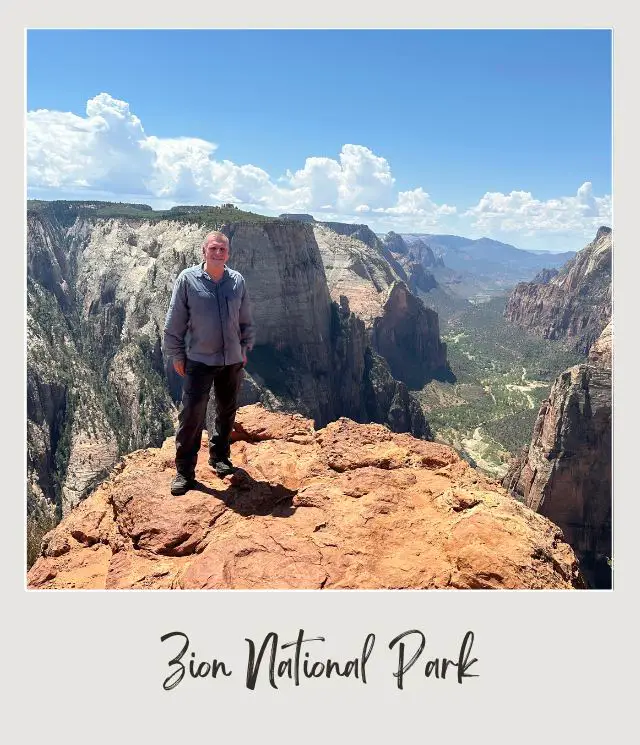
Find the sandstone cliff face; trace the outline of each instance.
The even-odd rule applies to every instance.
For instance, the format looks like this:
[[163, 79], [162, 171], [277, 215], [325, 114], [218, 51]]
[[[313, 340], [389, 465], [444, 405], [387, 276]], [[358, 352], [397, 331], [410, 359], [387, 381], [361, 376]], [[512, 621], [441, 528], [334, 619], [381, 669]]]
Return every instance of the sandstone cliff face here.
[[609, 227], [600, 227], [595, 239], [566, 264], [554, 277], [543, 276], [541, 282], [522, 283], [517, 286], [508, 300], [505, 312], [507, 320], [544, 338], [553, 339], [567, 339], [575, 349], [585, 354], [611, 318], [611, 298], [612, 233]]
[[27, 342], [27, 503], [28, 513], [40, 519], [51, 518], [65, 514], [94, 486], [97, 478], [114, 464], [118, 455], [117, 439], [105, 408], [105, 399], [98, 393], [99, 381], [75, 341], [73, 331], [55, 299], [34, 282], [28, 282]]
[[569, 588], [582, 586], [575, 557], [555, 525], [509, 497], [500, 486], [475, 472], [448, 447], [391, 432], [379, 425], [360, 425], [343, 418], [316, 432], [310, 421], [295, 415], [274, 414], [255, 406], [240, 410], [232, 456], [242, 469], [224, 481], [217, 478], [201, 456], [197, 473], [199, 487], [176, 499], [168, 495], [173, 469], [174, 443], [169, 439], [161, 449], [138, 451], [126, 457], [120, 469], [44, 538], [42, 554], [28, 573], [29, 588], [205, 588], [209, 589], [460, 588]]
[[390, 245], [400, 250], [397, 242], [404, 242], [400, 235], [389, 233], [385, 240], [385, 249], [375, 235], [363, 235], [362, 226], [342, 226], [343, 233], [336, 232], [336, 224], [331, 223], [331, 229], [324, 225], [315, 226], [314, 231], [324, 264], [328, 284], [333, 300], [345, 295], [352, 311], [365, 322], [373, 351], [386, 360], [393, 376], [413, 388], [420, 388], [428, 378], [446, 369], [446, 347], [440, 340], [437, 314], [425, 306], [412, 292], [419, 290], [426, 292], [438, 286], [435, 279], [420, 263], [408, 259], [401, 275], [408, 278], [409, 286], [403, 282], [399, 274], [388, 260]]
[[542, 405], [534, 429], [531, 445], [512, 465], [502, 484], [533, 509], [547, 517], [560, 527], [579, 558], [584, 575], [593, 587], [611, 587], [610, 561], [612, 548], [611, 403], [611, 327], [610, 323], [592, 348], [588, 362], [571, 368], [557, 378], [547, 399]]
[[532, 281], [532, 283], [537, 284], [548, 284], [550, 280], [554, 278], [558, 273], [558, 269], [552, 268], [553, 269], [544, 268], [536, 275]]
[[400, 278], [390, 265], [377, 250], [353, 235], [344, 235], [335, 231], [335, 223], [333, 230], [322, 224], [314, 226], [314, 233], [320, 252], [325, 270], [327, 283], [332, 299], [338, 303], [341, 295], [348, 297], [350, 309], [364, 321], [367, 328], [371, 328], [375, 318], [382, 315], [385, 296], [390, 287]]
[[[234, 266], [243, 273], [251, 290], [251, 297], [258, 328], [258, 334], [249, 369], [258, 381], [280, 398], [281, 406], [313, 417], [319, 427], [345, 414], [361, 423], [372, 420], [386, 424], [394, 431], [405, 424], [414, 435], [422, 436], [429, 431], [419, 407], [406, 395], [402, 400], [402, 416], [396, 416], [377, 401], [391, 387], [396, 397], [399, 383], [385, 378], [384, 392], [376, 384], [384, 372], [373, 377], [365, 359], [369, 341], [365, 323], [351, 305], [352, 297], [366, 319], [368, 303], [376, 304], [371, 287], [385, 287], [394, 277], [387, 264], [361, 241], [337, 234], [320, 225], [270, 223], [258, 226], [239, 223], [229, 229]], [[334, 263], [328, 277], [323, 262], [331, 255]]]
[[588, 360], [595, 365], [605, 368], [611, 368], [612, 364], [613, 344], [612, 323], [609, 322], [599, 337], [594, 343], [589, 351]]
[[324, 424], [337, 416], [333, 392], [331, 332], [331, 302], [327, 288], [321, 257], [310, 226], [297, 222], [269, 223], [263, 225], [239, 223], [230, 227], [231, 256], [230, 264], [246, 277], [257, 327], [256, 345], [251, 356], [251, 369], [257, 371], [267, 388], [293, 402], [298, 401], [301, 410]]
[[[28, 241], [29, 292], [28, 405], [28, 471], [30, 512], [51, 511], [54, 504], [61, 513], [81, 499], [121, 453], [162, 443], [174, 426], [182, 382], [163, 358], [162, 331], [173, 284], [179, 271], [201, 260], [200, 246], [208, 228], [175, 220], [162, 220], [74, 218], [71, 212], [62, 220], [52, 210], [29, 214]], [[232, 265], [246, 276], [257, 325], [257, 338], [241, 396], [242, 403], [261, 402], [272, 408], [298, 410], [315, 419], [319, 427], [342, 415], [368, 422], [372, 414], [393, 429], [404, 425], [420, 437], [429, 431], [423, 417], [381, 360], [370, 366], [366, 331], [349, 308], [332, 303], [313, 226], [299, 222], [274, 221], [260, 224], [238, 222], [229, 227]], [[382, 284], [391, 271], [380, 258], [371, 262], [373, 277]], [[393, 411], [386, 405], [395, 400]]]
[[403, 282], [397, 282], [391, 289], [385, 302], [383, 315], [375, 321], [372, 333], [372, 344], [374, 349], [388, 361], [393, 376], [404, 382], [411, 388], [420, 389], [430, 377], [446, 372], [446, 345], [440, 341], [438, 316], [436, 312], [425, 307], [423, 303], [411, 293]]
[[[151, 355], [153, 345], [134, 319], [144, 313], [137, 304], [142, 294], [139, 290], [149, 278], [149, 257], [145, 254], [146, 262], [135, 255], [136, 240], [130, 227], [123, 229], [114, 220], [98, 222], [73, 218], [65, 223], [53, 209], [43, 213], [29, 213], [27, 234], [28, 290], [27, 416], [28, 422], [28, 510], [30, 514], [53, 513], [64, 514], [81, 499], [110, 468], [121, 452], [162, 442], [171, 430], [171, 398], [162, 383], [162, 357], [158, 346]], [[152, 315], [144, 319], [149, 328], [157, 330]]]
[[421, 239], [417, 239], [408, 244], [401, 235], [391, 231], [382, 240], [384, 257], [396, 268], [401, 277], [409, 286], [412, 290], [420, 282], [420, 276], [425, 274], [431, 277], [432, 284], [423, 291], [427, 292], [437, 286], [435, 278], [431, 272], [424, 270], [443, 269], [445, 265], [442, 257], [436, 257], [431, 247]]
[[27, 256], [27, 276], [35, 283], [54, 295], [62, 311], [69, 309], [71, 303], [70, 290], [66, 278], [69, 272], [68, 260], [65, 249], [65, 229], [55, 220], [45, 221], [34, 215], [28, 215], [27, 222], [28, 245]]
[[374, 232], [366, 224], [353, 224], [333, 222], [324, 222], [320, 224], [329, 228], [336, 233], [354, 238], [360, 241], [369, 247], [377, 250], [380, 246], [380, 241]]

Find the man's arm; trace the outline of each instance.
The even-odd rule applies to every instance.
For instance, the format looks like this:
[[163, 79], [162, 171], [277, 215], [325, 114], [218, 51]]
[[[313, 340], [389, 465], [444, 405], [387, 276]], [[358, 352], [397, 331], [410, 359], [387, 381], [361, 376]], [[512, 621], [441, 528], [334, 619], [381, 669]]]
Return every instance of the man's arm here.
[[186, 358], [185, 345], [185, 337], [188, 326], [189, 314], [186, 290], [186, 282], [180, 274], [175, 283], [164, 327], [164, 345], [166, 355], [173, 360], [174, 368], [183, 377]]
[[253, 347], [255, 339], [255, 327], [253, 324], [251, 304], [245, 285], [243, 283], [243, 293], [239, 313], [239, 318], [241, 346], [244, 364], [246, 364], [246, 360], [247, 352], [251, 351]]

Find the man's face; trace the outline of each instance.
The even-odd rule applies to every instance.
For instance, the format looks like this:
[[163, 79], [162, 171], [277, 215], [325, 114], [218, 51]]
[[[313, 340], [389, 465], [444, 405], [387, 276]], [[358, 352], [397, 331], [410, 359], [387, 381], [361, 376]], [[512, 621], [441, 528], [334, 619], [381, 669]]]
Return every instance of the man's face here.
[[220, 263], [225, 264], [229, 257], [229, 246], [223, 239], [217, 238], [211, 238], [203, 247], [203, 254], [205, 261], [215, 264]]

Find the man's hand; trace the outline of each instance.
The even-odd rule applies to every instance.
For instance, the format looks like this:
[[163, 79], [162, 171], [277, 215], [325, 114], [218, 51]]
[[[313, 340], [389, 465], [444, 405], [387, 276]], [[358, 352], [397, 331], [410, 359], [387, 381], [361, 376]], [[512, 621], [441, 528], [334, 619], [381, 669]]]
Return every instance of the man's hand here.
[[185, 377], [185, 361], [180, 359], [174, 359], [173, 365], [175, 370], [181, 377]]
[[247, 363], [247, 356], [246, 351], [243, 350], [242, 352], [243, 368], [246, 367]]

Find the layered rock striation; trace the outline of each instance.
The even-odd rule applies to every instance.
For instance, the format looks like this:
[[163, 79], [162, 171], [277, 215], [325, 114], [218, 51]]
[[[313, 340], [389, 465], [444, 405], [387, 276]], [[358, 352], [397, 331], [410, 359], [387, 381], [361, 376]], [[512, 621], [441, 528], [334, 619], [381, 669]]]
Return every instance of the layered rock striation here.
[[612, 415], [611, 324], [608, 324], [592, 347], [587, 362], [570, 368], [556, 379], [548, 399], [543, 402], [536, 421], [530, 446], [512, 464], [502, 483], [508, 489], [528, 506], [547, 517], [560, 527], [579, 558], [582, 571], [591, 586], [601, 588], [611, 587], [612, 527]]
[[594, 240], [571, 259], [553, 276], [549, 273], [540, 276], [538, 281], [518, 284], [509, 298], [505, 311], [506, 320], [544, 338], [566, 340], [578, 351], [586, 355], [591, 346], [611, 319], [612, 285], [612, 230], [607, 227], [600, 227]]
[[371, 327], [375, 318], [382, 315], [385, 296], [390, 288], [400, 277], [375, 246], [370, 245], [359, 238], [359, 231], [355, 230], [353, 235], [335, 231], [336, 223], [332, 228], [318, 224], [314, 226], [314, 234], [320, 253], [325, 271], [327, 284], [332, 299], [338, 303], [341, 295], [348, 298], [351, 310], [364, 321], [367, 328]]
[[299, 416], [271, 413], [257, 405], [240, 409], [231, 456], [242, 469], [222, 482], [206, 464], [206, 442], [199, 459], [197, 488], [180, 497], [170, 497], [169, 486], [173, 471], [174, 441], [168, 440], [161, 448], [130, 453], [110, 478], [45, 536], [40, 556], [27, 575], [29, 588], [174, 589], [288, 589], [571, 588], [583, 586], [574, 554], [554, 524], [509, 497], [497, 483], [486, 479], [460, 459], [450, 447], [391, 432], [378, 424], [362, 425], [343, 418], [315, 431], [312, 422]]
[[[174, 281], [180, 270], [201, 260], [201, 241], [212, 226], [189, 220], [189, 215], [174, 219], [100, 218], [66, 203], [53, 203], [41, 209], [29, 209], [27, 243], [28, 279], [28, 355], [27, 388], [28, 448], [28, 509], [31, 514], [63, 514], [85, 496], [122, 453], [161, 444], [173, 430], [182, 382], [163, 357], [162, 329]], [[428, 424], [402, 382], [393, 379], [387, 363], [371, 348], [365, 321], [340, 299], [342, 286], [329, 288], [318, 240], [329, 229], [302, 221], [268, 220], [239, 221], [225, 227], [231, 242], [231, 265], [246, 276], [256, 320], [257, 337], [241, 395], [242, 403], [261, 402], [274, 409], [301, 411], [321, 426], [341, 416], [380, 423], [421, 436], [429, 436]], [[355, 261], [353, 277], [360, 271], [384, 293], [396, 276], [384, 260], [369, 249]]]
[[325, 224], [314, 226], [314, 232], [321, 254], [332, 298], [346, 297], [352, 311], [365, 322], [372, 350], [387, 362], [393, 376], [411, 388], [421, 388], [424, 383], [435, 376], [445, 375], [447, 370], [446, 347], [440, 340], [438, 314], [427, 308], [418, 297], [418, 291], [426, 292], [438, 286], [434, 277], [419, 261], [406, 257], [403, 269], [390, 252], [389, 245], [400, 255], [406, 247], [401, 236], [394, 233], [388, 234], [383, 244], [375, 235], [363, 233], [363, 226], [341, 226], [341, 232], [336, 232], [337, 223], [328, 228]]

